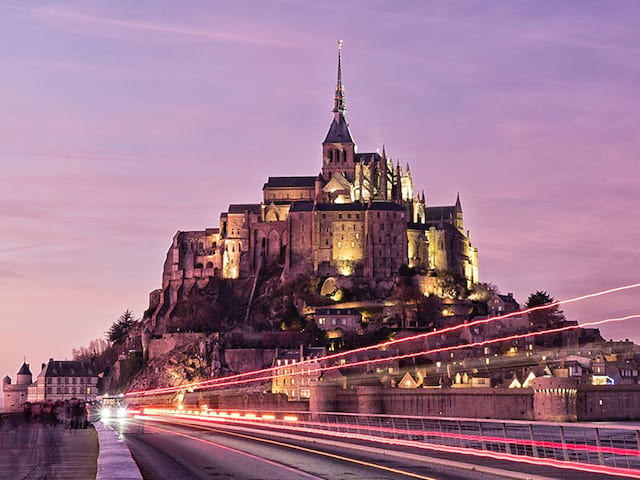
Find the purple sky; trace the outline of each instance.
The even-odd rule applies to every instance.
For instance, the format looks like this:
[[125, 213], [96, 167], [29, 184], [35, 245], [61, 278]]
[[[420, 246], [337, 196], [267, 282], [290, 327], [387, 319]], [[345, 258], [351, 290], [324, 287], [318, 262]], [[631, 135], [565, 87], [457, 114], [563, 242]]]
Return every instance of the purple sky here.
[[[640, 281], [640, 135], [640, 3], [507, 1], [429, 2], [159, 1], [82, 1], [34, 2], [0, 0], [0, 363], [0, 373], [15, 375], [24, 354], [34, 367], [50, 357], [68, 358], [72, 349], [102, 335], [125, 308], [143, 312], [149, 291], [160, 286], [162, 264], [174, 231], [217, 226], [219, 212], [232, 202], [259, 202], [262, 184], [268, 175], [315, 175], [321, 168], [321, 144], [330, 123], [335, 76], [336, 38], [344, 39], [343, 65], [350, 125], [361, 152], [385, 145], [392, 156], [410, 164], [417, 189], [425, 189], [428, 204], [452, 204], [460, 190], [466, 223], [480, 252], [480, 276], [524, 301], [531, 291], [544, 288], [558, 299]], [[565, 309], [571, 319], [584, 321], [640, 312], [640, 289]], [[640, 339], [640, 325], [629, 323], [603, 329], [606, 337]]]

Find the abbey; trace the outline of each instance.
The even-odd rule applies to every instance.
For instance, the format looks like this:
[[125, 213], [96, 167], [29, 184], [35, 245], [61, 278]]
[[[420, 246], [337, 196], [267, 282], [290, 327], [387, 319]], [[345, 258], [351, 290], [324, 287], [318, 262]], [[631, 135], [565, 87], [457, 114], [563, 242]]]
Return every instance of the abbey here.
[[450, 271], [466, 279], [468, 286], [478, 281], [478, 253], [464, 229], [462, 208], [459, 196], [452, 206], [427, 206], [424, 193], [417, 194], [408, 164], [404, 169], [392, 160], [383, 147], [381, 152], [360, 153], [350, 131], [346, 116], [345, 92], [342, 80], [341, 47], [339, 42], [338, 55], [338, 70], [332, 121], [322, 145], [322, 171], [315, 176], [269, 177], [262, 190], [261, 203], [232, 204], [220, 216], [219, 227], [198, 231], [179, 232], [175, 235], [165, 263], [163, 275], [163, 291], [188, 279], [195, 280], [216, 277], [235, 279], [256, 276], [264, 267], [279, 267], [285, 278], [301, 274], [357, 276], [373, 279], [394, 279], [402, 265], [413, 267], [420, 272]]

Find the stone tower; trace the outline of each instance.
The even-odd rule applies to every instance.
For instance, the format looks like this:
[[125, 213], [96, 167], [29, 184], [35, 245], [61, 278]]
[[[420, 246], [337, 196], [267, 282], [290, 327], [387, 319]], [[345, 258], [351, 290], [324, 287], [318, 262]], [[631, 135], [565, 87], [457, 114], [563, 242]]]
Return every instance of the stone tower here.
[[323, 143], [323, 167], [322, 174], [325, 180], [330, 180], [335, 174], [339, 172], [352, 183], [355, 178], [355, 161], [356, 146], [351, 135], [348, 124], [345, 117], [346, 106], [341, 66], [341, 54], [342, 40], [338, 41], [338, 65], [337, 82], [333, 108], [334, 118], [332, 122], [328, 133]]
[[32, 374], [29, 368], [29, 365], [24, 362], [20, 369], [17, 373], [16, 384], [19, 385], [30, 385], [32, 382]]

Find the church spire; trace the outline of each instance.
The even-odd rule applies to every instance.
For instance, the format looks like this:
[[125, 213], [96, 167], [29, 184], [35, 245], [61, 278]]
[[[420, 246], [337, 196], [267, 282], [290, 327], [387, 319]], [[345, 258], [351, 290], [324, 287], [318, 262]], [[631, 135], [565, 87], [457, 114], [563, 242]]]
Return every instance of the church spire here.
[[335, 96], [334, 107], [333, 112], [337, 115], [343, 115], [346, 110], [346, 105], [345, 101], [344, 88], [342, 80], [341, 61], [341, 49], [343, 44], [343, 40], [338, 40], [338, 61], [337, 82]]

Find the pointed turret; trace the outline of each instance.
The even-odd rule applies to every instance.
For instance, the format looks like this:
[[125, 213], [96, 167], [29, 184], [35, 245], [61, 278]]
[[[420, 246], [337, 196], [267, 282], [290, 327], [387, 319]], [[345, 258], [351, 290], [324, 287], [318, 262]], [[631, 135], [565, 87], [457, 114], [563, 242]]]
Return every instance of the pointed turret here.
[[333, 112], [336, 114], [336, 119], [339, 114], [343, 114], [346, 110], [346, 105], [344, 92], [344, 88], [342, 80], [341, 59], [341, 49], [343, 44], [343, 40], [338, 40], [338, 61], [337, 82], [335, 95], [334, 106]]
[[463, 211], [462, 209], [459, 192], [458, 192], [456, 200], [455, 209], [456, 214], [455, 223], [457, 229], [462, 233], [464, 233]]
[[354, 181], [355, 173], [354, 159], [355, 153], [355, 145], [345, 117], [346, 105], [342, 76], [341, 55], [342, 42], [341, 39], [338, 43], [338, 70], [333, 112], [334, 116], [328, 132], [323, 144], [323, 175], [326, 180], [330, 180], [332, 176], [335, 172], [339, 171], [350, 181]]

